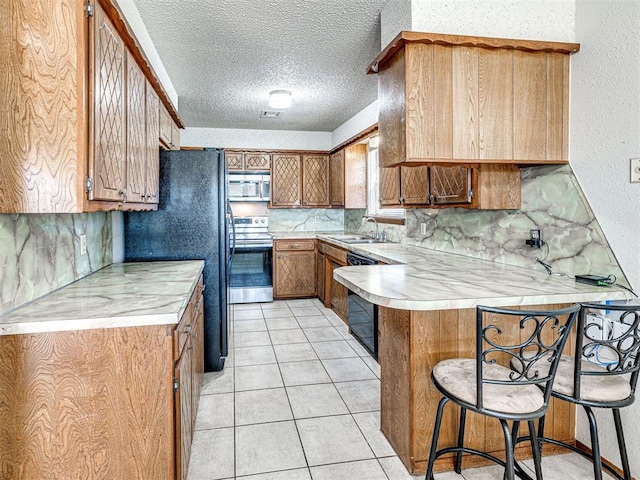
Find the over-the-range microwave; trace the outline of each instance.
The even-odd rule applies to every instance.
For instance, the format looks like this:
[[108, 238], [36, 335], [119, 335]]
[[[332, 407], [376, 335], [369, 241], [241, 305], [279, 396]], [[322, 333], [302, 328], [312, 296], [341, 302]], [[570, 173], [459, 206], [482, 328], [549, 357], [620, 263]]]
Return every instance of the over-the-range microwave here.
[[261, 201], [265, 202], [270, 200], [270, 175], [266, 174], [234, 173], [228, 173], [228, 196], [230, 201]]

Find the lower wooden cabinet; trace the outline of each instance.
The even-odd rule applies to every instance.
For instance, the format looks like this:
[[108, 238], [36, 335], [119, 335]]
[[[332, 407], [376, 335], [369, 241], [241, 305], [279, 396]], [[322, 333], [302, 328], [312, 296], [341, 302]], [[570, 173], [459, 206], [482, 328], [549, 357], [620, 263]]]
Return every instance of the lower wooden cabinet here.
[[316, 285], [317, 295], [321, 302], [324, 303], [325, 293], [325, 255], [318, 250], [316, 257]]
[[348, 289], [333, 278], [333, 271], [342, 266], [346, 266], [346, 259], [347, 251], [341, 248], [320, 241], [318, 244], [318, 250], [323, 256], [324, 268], [323, 303], [326, 308], [331, 308], [346, 324], [348, 321]]
[[316, 295], [316, 270], [315, 247], [316, 241], [312, 239], [304, 239], [300, 240], [275, 240], [273, 259], [274, 299], [312, 297]]
[[202, 278], [201, 278], [178, 326], [167, 324], [37, 333], [0, 336], [0, 478], [30, 479], [41, 478], [84, 478], [177, 480], [186, 479], [186, 475], [203, 368], [202, 303]]

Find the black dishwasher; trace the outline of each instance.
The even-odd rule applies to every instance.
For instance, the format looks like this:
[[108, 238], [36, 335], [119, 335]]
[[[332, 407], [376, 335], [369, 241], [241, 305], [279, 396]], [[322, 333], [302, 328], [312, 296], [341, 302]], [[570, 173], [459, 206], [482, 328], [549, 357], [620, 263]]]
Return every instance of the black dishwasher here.
[[[378, 352], [378, 307], [350, 290], [348, 292], [348, 320], [350, 332], [377, 361]], [[360, 255], [353, 253], [348, 253], [346, 259], [347, 266], [374, 265], [378, 263], [376, 260]]]

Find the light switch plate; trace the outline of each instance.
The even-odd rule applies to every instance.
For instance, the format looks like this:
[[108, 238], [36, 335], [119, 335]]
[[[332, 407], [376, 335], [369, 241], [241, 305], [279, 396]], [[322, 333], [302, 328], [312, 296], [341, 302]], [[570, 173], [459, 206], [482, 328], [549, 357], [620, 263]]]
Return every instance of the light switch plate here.
[[630, 161], [630, 179], [631, 183], [640, 183], [640, 157], [636, 158], [631, 158]]

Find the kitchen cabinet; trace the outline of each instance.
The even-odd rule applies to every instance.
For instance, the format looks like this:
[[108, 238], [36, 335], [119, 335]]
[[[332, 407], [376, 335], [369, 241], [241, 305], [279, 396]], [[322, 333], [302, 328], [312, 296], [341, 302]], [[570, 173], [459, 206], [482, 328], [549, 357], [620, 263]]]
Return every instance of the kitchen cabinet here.
[[380, 168], [379, 194], [381, 207], [395, 207], [399, 206], [412, 207], [426, 206], [430, 208], [451, 207], [490, 209], [516, 209], [520, 207], [520, 170], [515, 164], [484, 164], [470, 167], [460, 165], [436, 166], [401, 166]]
[[316, 288], [317, 296], [324, 305], [325, 291], [325, 256], [323, 252], [322, 253], [318, 247], [316, 258]]
[[302, 159], [302, 205], [305, 207], [329, 207], [329, 156], [326, 154], [303, 154]]
[[[50, 327], [38, 330], [40, 322], [27, 318], [21, 321], [27, 325], [25, 333], [0, 335], [0, 406], [0, 454], [4, 478], [94, 478], [127, 479], [150, 478], [161, 480], [185, 479], [187, 470], [203, 366], [202, 308], [202, 266], [181, 269], [175, 288], [185, 294], [170, 294], [173, 304], [150, 289], [161, 288], [149, 275], [166, 284], [167, 266], [154, 273], [151, 261], [142, 273], [122, 273], [127, 267], [110, 268], [112, 273], [95, 281], [90, 277], [79, 281], [92, 285], [89, 290], [101, 292], [102, 301], [83, 298], [95, 308], [116, 314], [114, 319], [87, 311], [88, 319], [78, 319], [71, 302], [55, 301], [59, 308]], [[184, 304], [184, 312], [176, 325], [165, 320], [179, 312]], [[72, 312], [70, 320], [61, 320], [65, 308]], [[188, 288], [186, 280], [191, 280], [193, 290], [187, 302]], [[64, 330], [75, 323], [81, 324], [81, 330]], [[127, 301], [135, 302], [136, 307], [127, 312]], [[150, 309], [149, 304], [158, 306], [157, 315]], [[43, 297], [26, 308], [36, 308]], [[121, 291], [111, 287], [122, 282]], [[136, 323], [138, 314], [145, 318]], [[141, 294], [146, 300], [134, 299]]]
[[348, 321], [348, 289], [333, 278], [333, 271], [342, 266], [346, 266], [346, 260], [347, 250], [341, 248], [321, 241], [318, 244], [318, 249], [324, 256], [324, 292], [323, 303], [326, 308], [331, 308], [346, 324]]
[[302, 239], [300, 240], [274, 240], [273, 246], [274, 252], [273, 257], [274, 299], [312, 297], [316, 295], [316, 256], [315, 239]]
[[271, 182], [271, 196], [270, 207], [284, 207], [289, 208], [301, 206], [302, 196], [302, 174], [301, 155], [297, 154], [273, 154], [272, 159]]
[[160, 145], [167, 150], [180, 150], [180, 135], [178, 127], [173, 120], [165, 107], [163, 106], [160, 112], [160, 130], [159, 135]]
[[330, 158], [330, 204], [332, 207], [355, 208], [366, 208], [367, 182], [367, 147], [363, 144], [356, 144], [344, 148], [332, 154]]
[[380, 166], [387, 167], [398, 165], [444, 163], [502, 163], [525, 164], [567, 163], [568, 149], [569, 54], [579, 50], [579, 44], [529, 41], [411, 32], [401, 32], [369, 67], [369, 73], [378, 73], [380, 112], [379, 116], [380, 150]]
[[271, 168], [271, 154], [264, 152], [239, 152], [226, 150], [225, 154], [227, 165], [227, 169], [230, 171], [269, 172]]
[[145, 156], [146, 160], [145, 173], [145, 184], [144, 203], [158, 204], [159, 200], [159, 155], [158, 140], [160, 111], [159, 108], [160, 102], [157, 94], [147, 80], [146, 85], [146, 143]]
[[[133, 209], [154, 210], [156, 201], [149, 197], [142, 200], [146, 174], [137, 155], [145, 155], [147, 133], [144, 77], [156, 93], [163, 107], [170, 104], [168, 98], [115, 7], [108, 2], [90, 3], [73, 0], [38, 0], [28, 3], [10, 2], [5, 15], [16, 20], [7, 24], [7, 35], [13, 39], [0, 45], [0, 68], [7, 74], [0, 77], [0, 87], [6, 99], [0, 105], [0, 128], [6, 135], [0, 147], [0, 213], [70, 213], [99, 210]], [[159, 125], [155, 124], [155, 144], [158, 148]], [[124, 198], [133, 190], [139, 198]], [[172, 118], [179, 122], [177, 115], [172, 109]]]
[[303, 207], [308, 208], [329, 207], [329, 154], [305, 153], [301, 154], [275, 153], [272, 156], [271, 181], [271, 207], [277, 208], [282, 207], [290, 208]]

